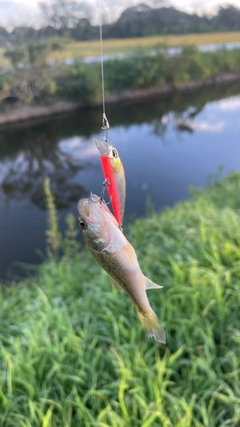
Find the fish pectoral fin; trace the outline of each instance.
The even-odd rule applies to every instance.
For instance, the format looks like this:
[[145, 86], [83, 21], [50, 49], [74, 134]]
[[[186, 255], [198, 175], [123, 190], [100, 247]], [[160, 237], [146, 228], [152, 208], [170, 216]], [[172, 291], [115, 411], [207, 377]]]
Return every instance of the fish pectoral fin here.
[[160, 289], [164, 287], [159, 285], [158, 285], [151, 281], [150, 279], [143, 275], [145, 283], [145, 288], [146, 290], [151, 289]]
[[118, 283], [117, 281], [112, 278], [111, 277], [111, 281], [113, 285], [118, 292], [122, 290], [122, 288]]

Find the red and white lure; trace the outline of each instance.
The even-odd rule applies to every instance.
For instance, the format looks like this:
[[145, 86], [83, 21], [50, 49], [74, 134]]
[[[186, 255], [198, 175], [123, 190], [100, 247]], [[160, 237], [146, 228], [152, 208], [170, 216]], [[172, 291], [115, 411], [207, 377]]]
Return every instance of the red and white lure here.
[[[118, 223], [119, 227], [122, 227], [124, 212], [125, 208], [126, 192], [126, 185], [125, 172], [120, 158], [117, 150], [113, 146], [109, 144], [106, 137], [104, 137], [104, 142], [94, 138], [93, 142], [100, 154], [101, 163], [104, 176], [105, 179], [104, 184], [107, 189], [112, 207], [114, 215]], [[106, 122], [108, 127], [103, 127], [103, 131], [109, 129], [109, 125], [105, 115], [104, 119]]]

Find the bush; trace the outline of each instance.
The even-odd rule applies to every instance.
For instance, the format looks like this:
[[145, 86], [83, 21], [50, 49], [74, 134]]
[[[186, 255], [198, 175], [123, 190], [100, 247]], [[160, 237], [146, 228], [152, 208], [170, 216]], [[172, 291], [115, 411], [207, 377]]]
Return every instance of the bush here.
[[100, 66], [99, 69], [94, 65], [87, 66], [83, 64], [76, 64], [73, 66], [65, 69], [64, 73], [57, 77], [56, 81], [57, 87], [57, 96], [62, 99], [73, 100], [89, 104], [99, 101], [101, 98], [101, 85]]

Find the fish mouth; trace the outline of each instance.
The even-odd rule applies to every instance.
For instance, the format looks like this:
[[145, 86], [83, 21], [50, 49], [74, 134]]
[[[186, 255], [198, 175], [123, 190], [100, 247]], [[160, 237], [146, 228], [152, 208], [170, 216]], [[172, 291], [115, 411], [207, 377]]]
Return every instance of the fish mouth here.
[[98, 150], [101, 156], [105, 157], [109, 155], [110, 153], [110, 148], [109, 144], [106, 143], [97, 139], [93, 139], [93, 143]]
[[96, 195], [91, 193], [88, 198], [80, 199], [77, 205], [77, 206], [79, 217], [86, 221], [90, 223], [94, 222], [95, 218], [97, 214], [98, 210], [98, 208], [96, 212], [96, 206], [101, 202], [101, 198], [100, 197]]
[[82, 217], [84, 219], [88, 219], [90, 214], [89, 199], [90, 198], [83, 198], [85, 199], [80, 199], [77, 205], [78, 212], [80, 217]]
[[102, 199], [98, 196], [92, 193], [91, 193], [88, 198], [89, 208], [92, 204], [96, 204], [102, 201]]

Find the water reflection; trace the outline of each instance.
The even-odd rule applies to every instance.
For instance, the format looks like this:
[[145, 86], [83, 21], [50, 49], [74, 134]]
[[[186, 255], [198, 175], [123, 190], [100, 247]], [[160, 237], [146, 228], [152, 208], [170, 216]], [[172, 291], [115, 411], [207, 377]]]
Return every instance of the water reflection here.
[[[156, 209], [161, 208], [188, 197], [188, 188], [190, 184], [205, 186], [208, 174], [217, 172], [219, 165], [224, 164], [226, 173], [232, 169], [239, 169], [239, 160], [240, 95], [240, 85], [236, 85], [215, 90], [198, 91], [195, 95], [190, 93], [160, 100], [152, 100], [135, 103], [122, 104], [108, 107], [108, 117], [111, 127], [109, 134], [110, 141], [119, 151], [126, 171], [127, 185], [126, 219], [133, 215], [142, 216], [145, 212], [146, 200], [150, 197]], [[0, 131], [0, 277], [6, 273], [6, 267], [14, 260], [29, 262], [39, 261], [34, 248], [39, 248], [44, 251], [46, 216], [43, 189], [44, 176], [49, 176], [59, 212], [61, 228], [64, 228], [64, 217], [69, 210], [76, 215], [76, 204], [79, 198], [87, 195], [92, 191], [99, 194], [103, 178], [98, 153], [92, 143], [92, 138], [101, 138], [101, 110], [96, 109], [77, 113], [48, 121], [38, 121], [30, 125], [24, 124]]]
[[[52, 136], [43, 129], [34, 129], [20, 132], [19, 145], [14, 147], [11, 143], [12, 135], [10, 133], [10, 142], [7, 137], [0, 142], [2, 158], [0, 162], [0, 167], [1, 203], [17, 203], [32, 202], [41, 208], [45, 207], [43, 191], [43, 180], [45, 176], [49, 176], [51, 180], [51, 184], [55, 197], [58, 209], [67, 208], [80, 196], [86, 192], [84, 186], [79, 184], [71, 182], [77, 172], [82, 169], [91, 167], [91, 163], [86, 163], [81, 161], [74, 156], [73, 150], [66, 149], [64, 142], [59, 142], [59, 137], [56, 133]], [[84, 137], [81, 142], [78, 140], [80, 146], [87, 142]]]

